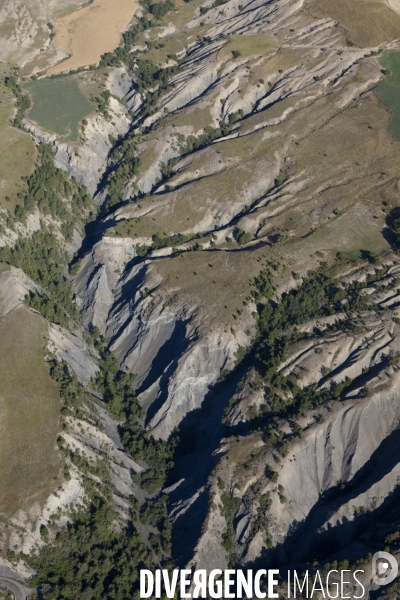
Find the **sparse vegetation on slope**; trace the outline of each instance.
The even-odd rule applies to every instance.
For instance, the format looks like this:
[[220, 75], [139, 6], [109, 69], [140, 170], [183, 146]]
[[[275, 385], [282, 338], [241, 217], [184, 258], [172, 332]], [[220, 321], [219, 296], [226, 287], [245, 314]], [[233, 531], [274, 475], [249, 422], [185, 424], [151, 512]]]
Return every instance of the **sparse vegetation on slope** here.
[[328, 0], [309, 0], [307, 3], [307, 8], [313, 16], [320, 17], [329, 17], [337, 20], [340, 26], [349, 33], [349, 42], [353, 45], [364, 47], [373, 47], [391, 40], [396, 39], [400, 36], [400, 16], [393, 12], [383, 3], [378, 0], [361, 0], [355, 4], [350, 0], [337, 0], [333, 6]]

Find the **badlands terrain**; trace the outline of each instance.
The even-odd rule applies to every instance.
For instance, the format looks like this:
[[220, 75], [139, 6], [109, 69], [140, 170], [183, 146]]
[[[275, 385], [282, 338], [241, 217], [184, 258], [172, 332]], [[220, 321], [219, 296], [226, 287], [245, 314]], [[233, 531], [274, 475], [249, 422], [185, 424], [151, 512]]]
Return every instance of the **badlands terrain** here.
[[[0, 433], [0, 562], [4, 572], [32, 586], [50, 583], [49, 598], [90, 600], [138, 598], [139, 568], [271, 568], [308, 570], [364, 569], [365, 598], [397, 597], [399, 582], [380, 589], [372, 582], [371, 557], [379, 549], [399, 554], [400, 432], [400, 17], [394, 0], [179, 0], [154, 2], [77, 2], [0, 0]], [[95, 11], [107, 13], [107, 36], [100, 15], [96, 35], [87, 33]], [[282, 581], [280, 596], [288, 597]]]

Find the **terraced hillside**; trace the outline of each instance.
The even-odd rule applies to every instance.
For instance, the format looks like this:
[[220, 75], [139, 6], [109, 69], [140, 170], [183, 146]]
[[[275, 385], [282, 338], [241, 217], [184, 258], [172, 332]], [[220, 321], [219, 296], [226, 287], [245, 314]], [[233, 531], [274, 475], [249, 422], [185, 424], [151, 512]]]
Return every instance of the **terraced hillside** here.
[[[52, 598], [137, 598], [139, 566], [204, 568], [267, 567], [329, 570], [332, 565], [369, 565], [371, 554], [386, 547], [396, 554], [400, 515], [398, 511], [399, 323], [400, 148], [396, 133], [400, 15], [378, 0], [325, 2], [292, 0], [143, 2], [134, 22], [114, 51], [104, 54], [98, 66], [56, 79], [27, 83], [54, 92], [72, 79], [94, 108], [82, 118], [79, 106], [70, 106], [79, 133], [74, 137], [34, 117], [35, 104], [26, 112], [23, 78], [44, 76], [49, 63], [35, 56], [7, 84], [15, 99], [20, 133], [38, 144], [35, 168], [27, 171], [2, 214], [0, 260], [10, 265], [18, 283], [17, 303], [25, 297], [24, 318], [34, 319], [47, 339], [42, 380], [62, 397], [59, 408], [54, 402], [48, 440], [57, 446], [34, 515], [21, 501], [20, 513], [3, 511], [4, 564], [53, 585]], [[377, 590], [365, 566], [365, 597], [376, 598], [388, 590]], [[43, 463], [40, 454], [32, 457], [38, 470]], [[49, 35], [47, 56], [56, 50]], [[397, 581], [388, 592], [397, 593]]]

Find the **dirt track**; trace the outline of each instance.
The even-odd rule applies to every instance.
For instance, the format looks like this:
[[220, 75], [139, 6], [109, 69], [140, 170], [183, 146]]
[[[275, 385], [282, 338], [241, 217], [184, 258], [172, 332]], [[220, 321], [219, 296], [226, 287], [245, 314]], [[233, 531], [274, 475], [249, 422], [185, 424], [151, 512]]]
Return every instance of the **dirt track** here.
[[115, 49], [119, 44], [123, 30], [130, 22], [138, 7], [138, 0], [95, 0], [92, 4], [71, 13], [54, 22], [56, 36], [54, 40], [56, 47], [68, 53], [70, 58], [49, 69], [48, 73], [53, 74], [79, 67], [90, 65], [98, 62], [102, 54]]
[[396, 12], [400, 13], [400, 0], [385, 0], [387, 6]]

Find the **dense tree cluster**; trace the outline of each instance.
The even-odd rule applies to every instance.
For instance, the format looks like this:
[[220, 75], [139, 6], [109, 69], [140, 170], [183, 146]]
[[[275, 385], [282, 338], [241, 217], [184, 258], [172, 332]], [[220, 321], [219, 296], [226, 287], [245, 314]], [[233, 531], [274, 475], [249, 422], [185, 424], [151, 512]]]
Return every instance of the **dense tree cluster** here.
[[235, 232], [234, 236], [238, 244], [242, 245], [247, 243], [253, 239], [253, 235], [249, 232], [245, 232], [244, 230], [240, 229], [239, 229]]
[[158, 21], [162, 19], [167, 13], [175, 7], [173, 0], [165, 0], [161, 2], [152, 3], [151, 0], [143, 0], [142, 5], [145, 6], [152, 16]]
[[92, 98], [93, 101], [97, 103], [98, 110], [107, 120], [111, 120], [111, 116], [109, 112], [110, 104], [110, 100], [112, 95], [110, 90], [106, 89], [98, 96]]
[[172, 549], [171, 540], [172, 536], [171, 525], [168, 516], [167, 506], [169, 499], [164, 493], [156, 498], [148, 500], [141, 508], [140, 513], [140, 519], [142, 523], [151, 527], [156, 531], [159, 532], [159, 535], [154, 534], [149, 538], [152, 546], [155, 552], [158, 556], [162, 556], [163, 554], [170, 555]]
[[49, 215], [55, 220], [61, 222], [61, 231], [67, 241], [72, 239], [74, 229], [81, 224], [85, 216], [92, 204], [92, 200], [85, 187], [77, 184], [75, 180], [70, 180], [65, 172], [55, 166], [53, 158], [52, 148], [50, 144], [40, 144], [38, 148], [39, 154], [35, 169], [31, 176], [23, 178], [27, 185], [27, 193], [20, 192], [16, 198], [23, 200], [23, 205], [18, 205], [16, 211], [16, 217], [24, 221], [28, 213], [37, 207], [43, 215]]
[[91, 498], [90, 505], [77, 511], [72, 522], [58, 533], [54, 543], [48, 545], [37, 555], [25, 556], [26, 561], [37, 573], [32, 583], [41, 584], [44, 580], [54, 587], [48, 598], [60, 600], [97, 600], [101, 598], [109, 598], [114, 600], [139, 599], [139, 568], [151, 568], [153, 565], [151, 553], [144, 543], [141, 534], [133, 529], [120, 530], [116, 525], [117, 515], [106, 498], [97, 495]]
[[148, 493], [153, 494], [157, 492], [164, 485], [168, 472], [174, 466], [174, 457], [177, 440], [171, 439], [167, 442], [160, 440], [155, 440], [150, 434], [144, 433], [142, 428], [135, 416], [130, 414], [121, 428], [121, 437], [124, 447], [136, 460], [143, 461], [151, 468], [141, 475], [138, 481], [141, 485]]
[[389, 228], [390, 233], [389, 235], [391, 244], [393, 248], [396, 252], [400, 252], [400, 209], [395, 207], [390, 213], [386, 219], [386, 222]]
[[[43, 314], [48, 320], [68, 327], [71, 318], [79, 322], [80, 314], [74, 301], [75, 295], [67, 271], [69, 257], [59, 238], [54, 232], [54, 227], [46, 226], [42, 221], [40, 230], [25, 238], [20, 237], [13, 248], [6, 246], [0, 249], [0, 261], [4, 262], [21, 269], [44, 289], [40, 294], [31, 293], [28, 299], [28, 304]], [[42, 215], [49, 216], [57, 222], [66, 241], [71, 241], [75, 229], [81, 225], [92, 204], [92, 200], [85, 187], [78, 185], [74, 180], [70, 180], [65, 173], [54, 165], [51, 146], [47, 144], [39, 144], [39, 154], [35, 169], [31, 176], [22, 178], [26, 182], [27, 192], [18, 192], [17, 199], [24, 203], [16, 205], [15, 218], [25, 222], [28, 213], [37, 208]]]
[[[138, 244], [135, 246], [136, 252], [138, 257], [142, 257], [146, 256], [150, 252], [163, 248], [170, 247], [174, 248], [191, 240], [200, 239], [205, 236], [203, 233], [200, 233], [192, 235], [176, 234], [169, 236], [161, 237], [155, 234], [151, 237], [153, 242], [151, 246], [142, 246]], [[193, 249], [197, 249], [194, 246]]]
[[239, 509], [242, 501], [240, 497], [234, 496], [232, 491], [226, 491], [221, 495], [222, 507], [222, 513], [225, 519], [226, 525], [226, 529], [222, 537], [222, 544], [228, 554], [231, 554], [233, 547], [233, 541], [232, 537], [233, 531], [233, 521], [235, 512]]
[[230, 130], [230, 126], [225, 121], [221, 120], [219, 124], [219, 127], [215, 128], [211, 126], [206, 126], [203, 132], [198, 137], [191, 135], [187, 137], [185, 145], [181, 149], [183, 154], [190, 153], [210, 144], [215, 140], [223, 136], [228, 134]]
[[107, 405], [108, 410], [113, 417], [119, 421], [123, 420], [128, 416], [133, 419], [144, 418], [144, 412], [139, 403], [133, 391], [132, 386], [135, 376], [121, 371], [116, 357], [112, 352], [104, 351], [102, 354], [102, 360], [100, 364], [100, 370], [96, 379], [96, 388], [103, 394], [103, 398]]
[[[255, 427], [265, 426], [265, 439], [269, 446], [284, 449], [288, 437], [278, 432], [274, 417], [289, 418], [296, 417], [309, 410], [314, 409], [332, 400], [340, 400], [343, 394], [353, 381], [349, 378], [328, 388], [319, 388], [317, 383], [304, 387], [300, 387], [293, 376], [285, 376], [276, 369], [285, 360], [289, 347], [304, 338], [315, 334], [300, 333], [298, 326], [314, 318], [345, 312], [346, 316], [343, 320], [328, 327], [328, 331], [344, 330], [354, 334], [358, 331], [352, 321], [352, 315], [373, 307], [368, 295], [360, 293], [365, 287], [380, 279], [386, 269], [375, 269], [375, 273], [368, 276], [364, 282], [354, 282], [340, 285], [337, 280], [329, 277], [326, 273], [326, 265], [322, 265], [318, 271], [310, 272], [299, 287], [288, 293], [284, 293], [278, 302], [271, 300], [274, 293], [273, 274], [270, 269], [263, 270], [253, 281], [254, 288], [251, 295], [259, 302], [257, 317], [259, 335], [252, 350], [246, 358], [249, 363], [253, 362], [264, 382], [267, 403], [257, 410], [251, 407], [250, 414]], [[321, 376], [329, 374], [329, 370]]]
[[30, 98], [28, 94], [24, 93], [20, 86], [18, 77], [17, 75], [18, 69], [16, 69], [15, 72], [5, 77], [4, 81], [7, 88], [9, 88], [13, 93], [16, 99], [16, 106], [17, 110], [14, 118], [12, 122], [13, 125], [18, 128], [22, 128], [22, 120], [24, 116], [26, 110], [31, 107], [31, 102]]
[[80, 314], [74, 302], [75, 295], [71, 283], [66, 274], [66, 269], [68, 258], [63, 248], [60, 247], [60, 240], [44, 226], [29, 238], [20, 238], [13, 248], [6, 246], [0, 249], [0, 262], [4, 262], [21, 269], [45, 290], [42, 294], [31, 294], [27, 303], [43, 314], [48, 320], [67, 327], [71, 318], [79, 321]]
[[140, 162], [140, 158], [137, 156], [127, 156], [123, 162], [109, 175], [108, 186], [109, 199], [107, 205], [108, 210], [110, 210], [121, 202], [123, 189], [126, 183], [136, 175]]
[[101, 368], [96, 380], [96, 387], [102, 393], [108, 409], [112, 416], [121, 422], [120, 428], [121, 438], [124, 447], [136, 461], [143, 461], [150, 469], [138, 477], [138, 481], [146, 491], [153, 494], [160, 490], [165, 481], [168, 471], [172, 468], [174, 453], [177, 443], [176, 439], [167, 442], [160, 440], [156, 440], [150, 435], [145, 433], [141, 421], [145, 415], [131, 387], [135, 377], [120, 371], [116, 356], [110, 352], [106, 350], [102, 355]]
[[200, 14], [204, 14], [210, 10], [217, 7], [222, 5], [228, 2], [228, 0], [213, 0], [215, 1], [211, 4], [207, 6], [201, 6], [200, 9]]

